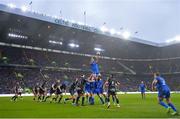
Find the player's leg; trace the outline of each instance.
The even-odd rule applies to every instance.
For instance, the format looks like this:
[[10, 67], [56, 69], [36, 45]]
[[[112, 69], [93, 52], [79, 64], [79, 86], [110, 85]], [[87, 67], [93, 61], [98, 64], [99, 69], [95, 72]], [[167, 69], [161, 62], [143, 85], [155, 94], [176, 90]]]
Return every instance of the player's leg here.
[[19, 97], [15, 94], [11, 99], [11, 101], [17, 101], [15, 100]]
[[177, 110], [175, 106], [174, 106], [170, 99], [170, 91], [167, 91], [165, 96], [166, 100], [167, 103], [170, 108], [171, 106], [171, 108], [174, 112], [171, 114], [174, 115], [178, 114], [177, 111]]
[[75, 100], [75, 96], [73, 95], [72, 95], [69, 97], [64, 99], [64, 103], [65, 103], [70, 100], [72, 100], [72, 104], [74, 104]]
[[108, 93], [107, 96], [107, 108], [110, 108], [110, 95], [112, 94]]
[[46, 100], [48, 99], [52, 97], [52, 96], [51, 92], [49, 95], [45, 97], [44, 102], [48, 101]]
[[144, 100], [146, 97], [145, 91], [144, 90], [143, 94]]
[[158, 103], [165, 108], [168, 109], [170, 107], [165, 103], [163, 101], [163, 96], [159, 96], [158, 99]]
[[22, 93], [20, 91], [19, 96], [22, 101], [23, 100]]
[[80, 95], [78, 95], [76, 99], [75, 105], [78, 106], [79, 104]]
[[68, 98], [64, 98], [64, 103], [66, 103], [66, 101], [71, 100], [73, 99], [74, 91], [73, 90], [69, 90], [70, 96]]
[[101, 91], [100, 90], [97, 94], [102, 104], [104, 104], [105, 103], [102, 97], [103, 97], [103, 92]]
[[38, 101], [42, 100], [41, 99], [41, 95], [38, 96]]
[[109, 102], [107, 100], [108, 95], [107, 97], [107, 93], [105, 94], [106, 93], [101, 94], [103, 95], [105, 103]]
[[42, 96], [42, 102], [45, 98], [45, 94], [46, 96], [45, 91]]
[[91, 91], [90, 97], [90, 101], [89, 99], [90, 105], [94, 105], [94, 95]]
[[62, 92], [59, 97], [58, 103], [60, 103], [63, 97], [63, 96]]
[[44, 100], [45, 103], [48, 98], [52, 98], [52, 94], [55, 93], [55, 92], [56, 91], [51, 88], [49, 93], [51, 93], [47, 96], [46, 97]]
[[50, 103], [54, 102], [55, 101], [56, 102], [59, 97], [59, 94], [55, 93], [55, 96], [52, 97], [50, 101]]
[[141, 96], [143, 100], [144, 97], [143, 92], [141, 90]]
[[86, 103], [89, 103], [89, 95], [88, 91], [85, 91]]
[[85, 97], [86, 103], [89, 103], [90, 93], [89, 89], [85, 89]]
[[82, 92], [82, 101], [81, 105], [84, 106], [85, 96]]
[[12, 101], [16, 101], [18, 99], [18, 95], [15, 95], [14, 100]]
[[81, 96], [81, 94], [80, 90], [77, 90], [77, 95], [76, 99], [75, 104], [77, 107], [79, 105], [79, 101]]
[[92, 94], [90, 90], [89, 92], [89, 98], [88, 101], [90, 105], [92, 102]]
[[12, 98], [11, 96], [11, 101], [14, 101], [14, 99], [16, 95], [16, 93]]
[[35, 102], [37, 95], [37, 94], [34, 90], [33, 92], [34, 96], [33, 99]]
[[41, 91], [39, 95], [38, 94], [38, 99], [36, 100], [41, 101], [42, 93], [41, 95]]
[[76, 101], [77, 96], [77, 92], [74, 92], [73, 97], [72, 105], [73, 104], [74, 105]]
[[119, 102], [119, 101], [118, 97], [116, 93], [115, 92], [113, 97], [115, 97], [116, 101], [117, 107], [120, 107]]
[[112, 95], [112, 100], [114, 105], [116, 105], [116, 101], [115, 103], [116, 100], [114, 95]]
[[171, 106], [171, 109], [175, 112], [171, 113], [174, 115], [177, 114], [177, 109], [176, 108], [171, 101], [170, 98], [166, 98], [167, 103], [170, 108]]

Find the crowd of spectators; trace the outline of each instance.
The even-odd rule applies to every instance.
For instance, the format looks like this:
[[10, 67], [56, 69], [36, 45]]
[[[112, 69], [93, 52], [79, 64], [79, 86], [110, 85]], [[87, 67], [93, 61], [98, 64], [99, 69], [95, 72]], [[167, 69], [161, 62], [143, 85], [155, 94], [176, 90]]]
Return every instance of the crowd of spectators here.
[[[60, 53], [56, 53], [44, 51], [40, 51], [27, 49], [8, 47], [2, 47], [1, 45], [0, 50], [1, 48], [0, 73], [0, 93], [3, 94], [9, 93], [13, 93], [13, 87], [17, 82], [21, 82], [24, 88], [32, 89], [33, 86], [37, 83], [41, 83], [45, 80], [49, 80], [47, 86], [48, 88], [55, 80], [59, 79], [68, 86], [74, 79], [82, 74], [86, 74], [86, 78], [90, 75], [89, 66], [90, 61], [90, 57], [81, 56], [64, 54]], [[147, 86], [147, 90], [151, 90], [151, 83], [153, 79], [152, 75], [144, 75], [143, 73], [151, 73], [151, 71], [170, 72], [168, 73], [178, 72], [180, 69], [179, 65], [178, 60], [174, 60], [168, 61], [170, 60], [160, 61], [148, 61], [150, 62], [144, 61], [117, 61], [101, 59], [99, 63], [101, 72], [102, 72], [104, 82], [108, 76], [111, 72], [115, 73], [116, 79], [122, 84], [117, 88], [121, 91], [138, 91], [138, 86], [142, 80]], [[180, 90], [180, 79], [179, 81], [180, 75], [168, 74], [170, 75], [165, 75], [166, 80], [172, 90]], [[130, 73], [126, 69], [119, 64], [119, 62], [123, 63], [124, 65], [133, 70], [137, 73], [141, 73], [140, 75], [125, 74], [126, 72]], [[60, 70], [62, 71], [56, 70], [57, 67], [76, 68], [82, 71]], [[39, 67], [53, 67], [55, 70], [42, 70], [42, 73]], [[7, 66], [11, 64], [17, 64], [20, 66], [9, 67]], [[27, 68], [27, 66], [38, 66], [35, 68]], [[16, 74], [19, 74], [23, 77], [19, 78]], [[118, 72], [123, 72], [123, 74]], [[44, 75], [46, 78], [44, 80]]]
[[[41, 71], [38, 69], [14, 69], [16, 68], [11, 69], [5, 68], [6, 69], [2, 68], [0, 70], [0, 82], [1, 80], [0, 87], [0, 93], [3, 94], [13, 93], [13, 89], [17, 82], [20, 82], [24, 89], [26, 88], [31, 89], [35, 86], [36, 83], [42, 84], [45, 81], [47, 81], [47, 87], [50, 88], [54, 81], [58, 79], [62, 81], [61, 82], [67, 84], [67, 90], [74, 79], [80, 77], [81, 74], [85, 74], [87, 78], [90, 74], [90, 72], [74, 71]], [[133, 91], [138, 91], [139, 89], [138, 87], [141, 81], [144, 81], [147, 87], [147, 91], [150, 91], [151, 89], [151, 83], [153, 79], [153, 77], [152, 75], [146, 76], [148, 75], [138, 75], [140, 76], [134, 75], [126, 75], [114, 74], [116, 80], [120, 82], [120, 86], [119, 86], [116, 88], [120, 91], [126, 92]], [[176, 91], [180, 91], [180, 81], [179, 79], [180, 75], [165, 75], [166, 81], [169, 86], [170, 86], [171, 90]], [[103, 73], [102, 76], [104, 83], [109, 75], [109, 74]], [[22, 76], [20, 79], [16, 74], [18, 73], [22, 75]]]

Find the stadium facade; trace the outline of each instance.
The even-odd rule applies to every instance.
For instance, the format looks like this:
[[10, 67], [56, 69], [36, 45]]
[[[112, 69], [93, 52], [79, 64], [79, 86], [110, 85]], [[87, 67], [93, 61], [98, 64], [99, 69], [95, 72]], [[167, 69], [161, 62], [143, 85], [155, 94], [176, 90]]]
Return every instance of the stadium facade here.
[[168, 78], [168, 83], [173, 86], [172, 90], [180, 90], [180, 80], [178, 80], [180, 71], [180, 51], [180, 44], [168, 44], [170, 43], [158, 44], [153, 42], [149, 42], [141, 39], [130, 37], [129, 39], [125, 39], [120, 35], [103, 32], [100, 29], [89, 26], [71, 22], [63, 19], [55, 18], [32, 11], [23, 11], [17, 8], [11, 8], [4, 5], [0, 5], [0, 56], [1, 60], [0, 65], [0, 70], [1, 74], [0, 78], [2, 86], [1, 85], [0, 93], [10, 93], [7, 87], [13, 84], [13, 79], [23, 78], [25, 83], [24, 83], [26, 87], [32, 87], [35, 82], [43, 80], [40, 72], [41, 69], [44, 75], [53, 80], [58, 78], [63, 79], [69, 82], [75, 78], [79, 74], [89, 74], [89, 60], [97, 51], [101, 51], [101, 57], [100, 66], [102, 74], [105, 78], [110, 73], [116, 74], [117, 77], [123, 85], [119, 90], [126, 91], [136, 91], [137, 87], [127, 87], [144, 80], [150, 88], [150, 81], [152, 81], [152, 72], [158, 71]]

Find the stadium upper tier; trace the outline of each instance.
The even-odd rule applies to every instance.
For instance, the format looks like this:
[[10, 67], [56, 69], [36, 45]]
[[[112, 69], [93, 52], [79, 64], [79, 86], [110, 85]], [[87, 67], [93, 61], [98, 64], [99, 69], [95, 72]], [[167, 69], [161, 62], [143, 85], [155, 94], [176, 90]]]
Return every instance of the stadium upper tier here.
[[24, 12], [19, 9], [15, 8], [13, 9], [4, 5], [0, 5], [0, 42], [13, 44], [17, 44], [31, 46], [35, 47], [48, 48], [66, 51], [75, 52], [86, 54], [94, 54], [98, 51], [101, 51], [101, 55], [111, 57], [126, 59], [153, 59], [162, 58], [179, 57], [180, 55], [179, 48], [179, 44], [176, 44], [164, 47], [157, 47], [160, 45], [145, 42], [141, 40], [136, 41], [136, 38], [130, 38], [126, 40], [120, 37], [116, 37], [113, 35], [102, 33], [96, 29], [92, 30], [94, 27], [90, 27], [73, 23], [59, 19], [50, 17], [32, 12]]
[[[89, 56], [81, 55], [71, 54], [60, 52], [55, 52], [44, 50], [39, 50], [22, 48], [18, 48], [10, 46], [0, 46], [0, 65], [3, 66], [11, 64], [9, 65], [24, 65], [40, 67], [53, 67], [57, 68], [58, 67], [62, 67], [71, 68], [79, 70], [90, 71], [90, 67], [89, 62], [90, 62], [90, 58]], [[152, 73], [152, 71], [158, 71], [162, 73], [175, 73], [180, 72], [180, 58], [169, 59], [165, 60], [140, 60], [142, 61], [134, 60], [135, 61], [129, 60], [109, 59], [101, 58], [99, 62], [100, 71], [102, 72], [106, 72], [111, 73], [109, 72], [120, 73], [139, 74], [143, 74]]]

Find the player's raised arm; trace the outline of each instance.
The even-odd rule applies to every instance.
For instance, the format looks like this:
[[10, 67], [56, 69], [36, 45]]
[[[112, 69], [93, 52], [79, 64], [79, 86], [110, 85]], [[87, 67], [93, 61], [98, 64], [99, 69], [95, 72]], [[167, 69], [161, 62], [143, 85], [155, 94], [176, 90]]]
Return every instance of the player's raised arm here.
[[92, 55], [90, 62], [91, 65], [94, 61], [94, 57]]
[[95, 58], [96, 56], [96, 64], [99, 60], [100, 56], [100, 52], [97, 52]]
[[153, 92], [155, 90], [155, 86], [157, 82], [156, 77], [154, 74], [154, 79], [151, 86]]

